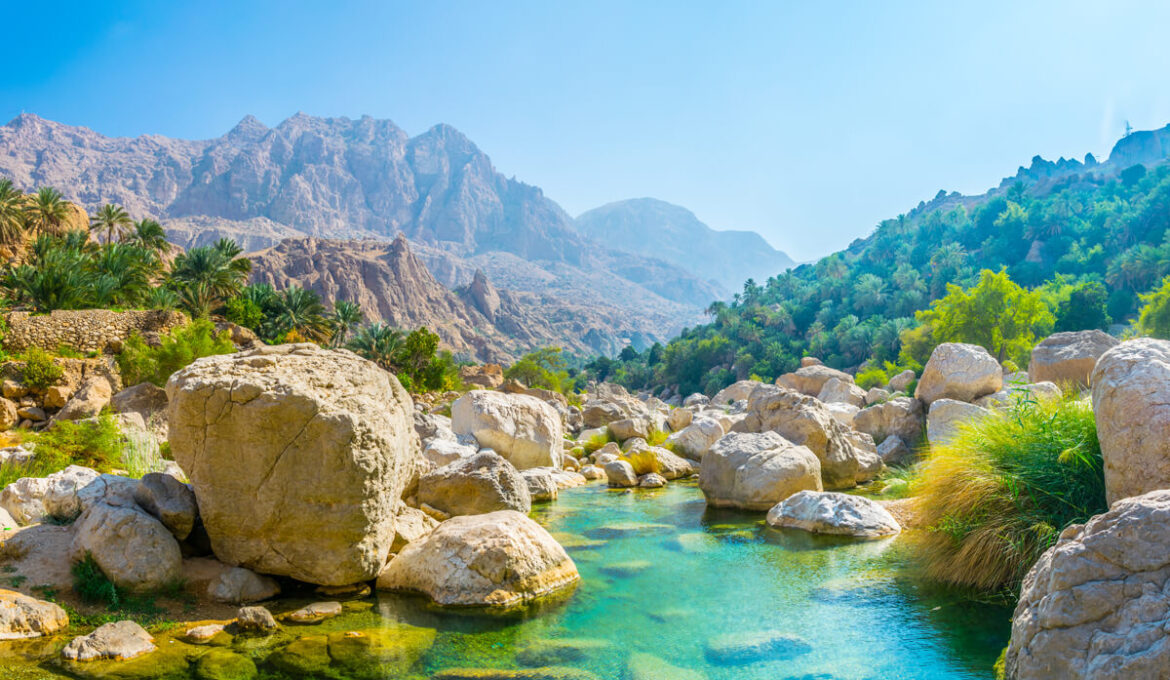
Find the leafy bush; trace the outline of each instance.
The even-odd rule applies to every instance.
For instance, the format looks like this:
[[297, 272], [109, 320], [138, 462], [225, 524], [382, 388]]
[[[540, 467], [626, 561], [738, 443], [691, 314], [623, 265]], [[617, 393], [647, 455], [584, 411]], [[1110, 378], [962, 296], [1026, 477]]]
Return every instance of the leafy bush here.
[[635, 449], [621, 456], [621, 459], [629, 462], [634, 470], [635, 474], [640, 476], [646, 474], [659, 472], [659, 465], [657, 457], [655, 453], [648, 449]]
[[657, 429], [651, 429], [646, 440], [648, 445], [653, 446], [662, 446], [670, 434]]
[[510, 366], [504, 373], [505, 378], [517, 380], [529, 387], [539, 387], [562, 393], [571, 391], [572, 385], [561, 347], [547, 347], [525, 355]]
[[56, 384], [63, 375], [63, 368], [55, 364], [52, 357], [42, 349], [34, 346], [28, 349], [24, 354], [25, 365], [22, 370], [22, 382], [31, 389], [38, 391], [42, 391]]
[[607, 428], [605, 433], [592, 436], [582, 445], [587, 454], [591, 454], [604, 447], [607, 443], [616, 442], [616, 438], [611, 434]]
[[383, 368], [396, 374], [397, 378], [408, 391], [457, 389], [461, 386], [456, 362], [450, 352], [438, 350], [439, 336], [423, 326], [408, 334], [382, 323], [376, 322], [361, 328], [347, 346], [357, 354], [376, 363]]
[[1107, 509], [1101, 456], [1091, 404], [1067, 398], [1042, 402], [1017, 400], [1006, 414], [996, 414], [963, 428], [950, 444], [933, 449], [916, 484], [921, 491], [918, 506], [926, 531], [922, 533], [919, 555], [928, 576], [940, 581], [991, 591], [1007, 588], [1017, 592], [1020, 581], [1042, 552], [1053, 544], [1065, 526], [1083, 522]]
[[146, 381], [164, 387], [170, 375], [201, 357], [235, 352], [230, 333], [226, 331], [216, 334], [214, 326], [208, 319], [198, 319], [185, 326], [180, 326], [163, 335], [159, 347], [149, 347], [140, 335], [135, 334], [126, 340], [122, 353], [117, 358], [124, 383], [132, 386]]
[[36, 451], [35, 460], [42, 474], [22, 476], [46, 476], [71, 465], [82, 465], [104, 473], [122, 467], [124, 443], [123, 435], [112, 415], [103, 415], [94, 420], [81, 422], [59, 421], [49, 428], [28, 436]]

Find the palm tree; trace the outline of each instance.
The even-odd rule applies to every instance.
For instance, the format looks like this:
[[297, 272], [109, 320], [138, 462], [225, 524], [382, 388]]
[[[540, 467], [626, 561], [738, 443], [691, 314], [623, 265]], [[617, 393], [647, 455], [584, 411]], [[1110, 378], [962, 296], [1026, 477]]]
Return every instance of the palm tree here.
[[156, 220], [144, 219], [133, 224], [133, 228], [128, 232], [124, 234], [122, 240], [127, 243], [136, 245], [153, 252], [160, 257], [171, 250], [171, 244], [167, 241], [165, 230]]
[[32, 200], [25, 208], [26, 219], [35, 229], [38, 236], [60, 225], [68, 215], [68, 203], [64, 201], [61, 193], [50, 187], [42, 187], [37, 191]]
[[402, 331], [381, 322], [375, 322], [359, 329], [347, 346], [360, 356], [373, 361], [386, 370], [394, 370], [397, 359], [403, 348], [405, 335]]
[[313, 290], [291, 285], [277, 296], [276, 304], [278, 310], [274, 323], [280, 334], [295, 331], [300, 335], [315, 342], [321, 342], [328, 337], [331, 325], [319, 295]]
[[111, 204], [107, 204], [99, 210], [97, 214], [90, 218], [91, 228], [106, 232], [106, 243], [112, 243], [115, 232], [122, 235], [133, 223], [129, 215], [122, 207]]
[[[225, 300], [240, 293], [251, 267], [251, 262], [243, 258], [233, 259], [239, 252], [238, 247], [230, 248], [222, 240], [214, 245], [197, 247], [176, 257], [172, 265], [169, 277], [171, 285], [178, 289], [184, 307], [197, 316], [205, 316]], [[188, 287], [197, 287], [185, 295], [183, 289]], [[234, 242], [227, 241], [231, 246], [235, 246]], [[187, 302], [194, 303], [188, 307]]]
[[351, 301], [340, 300], [335, 303], [332, 316], [332, 321], [334, 328], [332, 343], [335, 347], [340, 346], [344, 343], [349, 333], [353, 328], [361, 323], [364, 317], [359, 304]]
[[23, 193], [15, 187], [10, 179], [0, 179], [0, 242], [9, 243], [17, 241], [22, 235], [24, 226]]

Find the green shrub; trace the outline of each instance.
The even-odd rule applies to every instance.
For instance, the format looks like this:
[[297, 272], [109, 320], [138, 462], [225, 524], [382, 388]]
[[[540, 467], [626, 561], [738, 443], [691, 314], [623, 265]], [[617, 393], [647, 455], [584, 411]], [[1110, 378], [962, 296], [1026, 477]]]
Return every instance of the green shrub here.
[[921, 533], [919, 555], [927, 575], [939, 581], [991, 591], [1006, 589], [1017, 592], [1020, 581], [1043, 551], [1053, 544], [1063, 529], [1107, 510], [1102, 461], [1091, 404], [1067, 398], [1047, 401], [1018, 400], [1006, 414], [996, 414], [963, 428], [951, 443], [933, 449], [915, 486], [921, 491], [917, 508], [926, 531]]
[[104, 605], [110, 608], [117, 608], [120, 603], [120, 596], [116, 587], [102, 571], [90, 553], [86, 553], [85, 557], [72, 565], [71, 571], [73, 578], [73, 588], [83, 602], [89, 604]]
[[584, 443], [583, 447], [587, 454], [591, 454], [604, 447], [607, 443], [616, 441], [611, 432], [607, 428], [605, 433], [596, 435], [590, 438]]
[[655, 428], [650, 431], [646, 439], [648, 446], [662, 446], [669, 436], [669, 434]]
[[22, 370], [22, 382], [28, 387], [34, 390], [42, 391], [56, 384], [63, 375], [63, 368], [55, 364], [52, 357], [43, 349], [33, 346], [24, 353], [24, 360], [25, 364]]
[[206, 319], [197, 319], [186, 325], [178, 327], [163, 335], [160, 347], [150, 347], [138, 333], [133, 335], [124, 343], [123, 352], [117, 356], [124, 383], [131, 386], [147, 381], [163, 387], [171, 375], [201, 357], [235, 352], [230, 333], [226, 331], [216, 334], [213, 323]]
[[636, 449], [622, 456], [621, 459], [630, 463], [636, 475], [642, 475], [659, 472], [659, 465], [657, 457], [655, 453], [648, 449]]
[[35, 446], [37, 465], [49, 471], [42, 475], [25, 474], [21, 476], [44, 476], [73, 465], [81, 465], [105, 473], [123, 466], [122, 453], [125, 445], [122, 432], [113, 417], [107, 414], [94, 420], [82, 422], [60, 421], [49, 428], [38, 433], [30, 435], [29, 439]]

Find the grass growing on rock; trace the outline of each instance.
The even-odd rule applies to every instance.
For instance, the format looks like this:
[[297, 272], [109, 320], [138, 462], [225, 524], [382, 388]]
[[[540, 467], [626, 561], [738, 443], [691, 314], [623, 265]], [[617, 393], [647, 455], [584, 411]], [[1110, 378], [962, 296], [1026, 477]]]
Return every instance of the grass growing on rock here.
[[592, 454], [606, 445], [611, 442], [618, 443], [616, 439], [607, 427], [605, 434], [599, 434], [589, 438], [582, 446], [587, 454]]
[[165, 386], [170, 375], [201, 357], [231, 353], [235, 351], [230, 332], [224, 331], [217, 334], [214, 325], [208, 319], [198, 319], [185, 326], [180, 326], [161, 336], [160, 346], [152, 347], [138, 334], [133, 335], [125, 341], [123, 351], [118, 356], [119, 369], [126, 385], [134, 385], [144, 382], [151, 382], [161, 387]]
[[46, 477], [71, 465], [80, 465], [92, 468], [100, 472], [109, 472], [122, 466], [124, 441], [122, 433], [113, 417], [107, 414], [86, 422], [60, 421], [44, 431], [25, 435], [24, 442], [31, 443], [36, 455], [26, 463], [7, 462], [0, 466], [0, 489], [23, 477]]
[[1068, 398], [1043, 402], [1018, 401], [1006, 413], [996, 414], [964, 427], [950, 444], [933, 448], [915, 485], [920, 493], [918, 507], [925, 531], [921, 533], [919, 556], [927, 576], [940, 581], [991, 592], [1008, 589], [1015, 591], [1027, 571], [1068, 525], [1084, 522], [1107, 509], [1102, 460], [1092, 408], [1088, 402]]

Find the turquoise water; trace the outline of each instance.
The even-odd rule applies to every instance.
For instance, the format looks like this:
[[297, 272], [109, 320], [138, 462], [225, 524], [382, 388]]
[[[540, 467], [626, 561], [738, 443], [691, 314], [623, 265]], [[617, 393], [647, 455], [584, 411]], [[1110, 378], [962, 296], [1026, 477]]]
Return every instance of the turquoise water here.
[[[266, 654], [300, 635], [395, 626], [395, 622], [437, 630], [433, 644], [407, 672], [366, 668], [361, 677], [422, 679], [449, 668], [519, 668], [553, 663], [589, 671], [604, 679], [632, 678], [627, 664], [632, 655], [650, 654], [679, 668], [700, 672], [710, 680], [841, 680], [990, 678], [992, 664], [1009, 637], [1009, 609], [973, 603], [955, 593], [918, 586], [899, 569], [902, 550], [898, 541], [858, 542], [767, 528], [760, 515], [708, 510], [694, 483], [676, 482], [661, 490], [612, 491], [599, 484], [562, 492], [559, 501], [539, 507], [532, 515], [568, 547], [584, 579], [575, 591], [554, 602], [500, 616], [471, 611], [441, 611], [417, 598], [388, 595], [349, 605], [347, 614], [318, 626], [290, 629], [268, 642], [235, 640], [229, 648], [252, 657], [264, 676], [276, 678]], [[763, 632], [791, 633], [805, 642], [734, 664], [716, 662], [706, 648], [713, 638]], [[680, 680], [699, 677], [664, 671], [638, 677]], [[167, 668], [168, 677], [195, 677], [180, 664]], [[287, 601], [272, 605], [274, 612], [292, 609], [304, 602]], [[358, 677], [332, 667], [323, 677]], [[206, 648], [185, 649], [191, 662]], [[39, 668], [54, 676], [58, 671], [50, 661]]]

